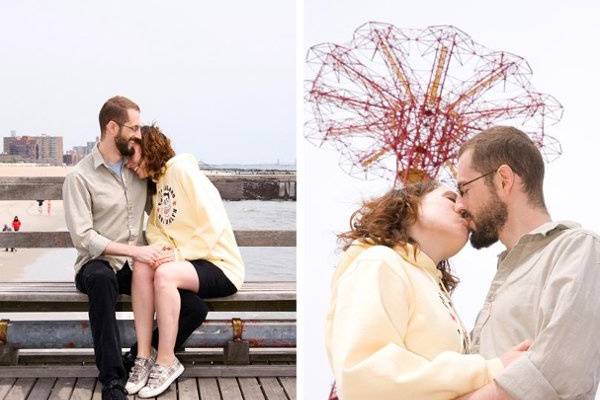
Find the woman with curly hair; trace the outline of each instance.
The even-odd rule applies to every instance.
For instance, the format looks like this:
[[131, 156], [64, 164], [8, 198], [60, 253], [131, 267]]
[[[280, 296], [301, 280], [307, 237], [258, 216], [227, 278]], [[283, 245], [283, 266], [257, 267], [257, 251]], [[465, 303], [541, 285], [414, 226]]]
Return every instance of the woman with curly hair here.
[[488, 360], [477, 354], [467, 354], [469, 337], [450, 300], [450, 294], [457, 285], [457, 279], [452, 275], [447, 261], [465, 245], [468, 238], [467, 222], [455, 210], [456, 193], [449, 188], [430, 182], [413, 184], [366, 202], [350, 218], [350, 230], [339, 235], [344, 252], [334, 274], [330, 304], [326, 322], [326, 347], [337, 385], [331, 394], [343, 400], [368, 399], [423, 400], [454, 399], [476, 390], [491, 382], [504, 367], [527, 349], [528, 343], [524, 342], [499, 358]]
[[[230, 296], [240, 288], [244, 279], [244, 267], [236, 241], [219, 192], [199, 169], [197, 160], [190, 154], [175, 155], [169, 139], [162, 133], [157, 125], [141, 127], [141, 138], [133, 141], [134, 154], [126, 165], [141, 178], [148, 179], [149, 190], [152, 195], [152, 209], [149, 216], [146, 232], [146, 238], [150, 245], [157, 245], [165, 250], [162, 257], [151, 264], [136, 262], [133, 267], [132, 304], [138, 347], [137, 357], [126, 386], [128, 392], [142, 398], [155, 397], [164, 391], [185, 370], [174, 355], [180, 309], [180, 299], [179, 290], [194, 292], [200, 299]], [[152, 325], [155, 311], [159, 330], [158, 353], [151, 348]], [[204, 307], [202, 314], [198, 316], [200, 323], [206, 318], [208, 307], [201, 299]]]

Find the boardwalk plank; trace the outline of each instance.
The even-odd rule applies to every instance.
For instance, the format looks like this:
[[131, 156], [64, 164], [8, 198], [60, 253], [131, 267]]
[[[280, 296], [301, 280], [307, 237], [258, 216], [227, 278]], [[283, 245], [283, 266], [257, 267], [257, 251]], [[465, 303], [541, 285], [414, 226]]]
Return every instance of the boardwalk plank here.
[[221, 397], [216, 378], [199, 378], [197, 379], [200, 395], [201, 400], [221, 400]]
[[221, 390], [222, 400], [243, 400], [236, 378], [218, 378], [219, 386]]
[[7, 394], [4, 400], [26, 400], [27, 396], [31, 390], [36, 380], [35, 378], [19, 378], [14, 384], [10, 390]]
[[276, 378], [260, 378], [259, 380], [262, 387], [266, 396], [267, 400], [287, 400], [286, 396], [283, 389]]
[[239, 378], [238, 380], [241, 388], [243, 396], [245, 400], [265, 400], [263, 393], [259, 384], [256, 378]]
[[93, 393], [92, 400], [101, 400], [102, 394], [101, 395], [102, 384], [98, 381], [96, 380], [95, 388]]
[[167, 390], [157, 397], [157, 400], [177, 400], [177, 387], [176, 382], [173, 382], [169, 387]]
[[71, 396], [71, 400], [91, 400], [94, 390], [96, 382], [96, 379], [92, 378], [78, 378], [73, 392]]
[[196, 379], [192, 378], [181, 378], [178, 382], [178, 396], [180, 400], [199, 400], [199, 395], [198, 390], [197, 383]]
[[30, 400], [47, 400], [51, 392], [53, 387], [56, 380], [55, 378], [39, 378], [36, 382], [29, 395], [27, 399]]
[[290, 400], [296, 400], [296, 378], [284, 377], [280, 377], [279, 380], [285, 391], [287, 396]]
[[69, 399], [73, 391], [74, 385], [75, 387], [76, 378], [59, 378], [54, 387], [48, 400], [64, 400]]
[[15, 378], [0, 378], [0, 400], [3, 400], [4, 396], [9, 392], [13, 385], [16, 380]]

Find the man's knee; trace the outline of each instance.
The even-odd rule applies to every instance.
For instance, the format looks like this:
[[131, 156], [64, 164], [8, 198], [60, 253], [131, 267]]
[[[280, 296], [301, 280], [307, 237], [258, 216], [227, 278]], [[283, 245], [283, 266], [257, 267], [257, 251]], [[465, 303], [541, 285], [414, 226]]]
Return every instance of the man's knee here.
[[86, 270], [84, 271], [83, 279], [86, 291], [89, 295], [95, 292], [111, 293], [110, 292], [118, 293], [118, 281], [115, 273], [109, 266], [102, 263], [93, 263], [86, 266]]

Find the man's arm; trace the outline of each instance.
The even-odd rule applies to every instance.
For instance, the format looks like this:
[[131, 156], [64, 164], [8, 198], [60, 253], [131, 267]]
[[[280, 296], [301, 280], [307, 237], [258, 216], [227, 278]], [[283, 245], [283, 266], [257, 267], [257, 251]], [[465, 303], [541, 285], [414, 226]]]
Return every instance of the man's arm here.
[[469, 394], [459, 397], [454, 400], [515, 400], [508, 395], [505, 391], [496, 384], [496, 382], [492, 382]]
[[91, 197], [89, 192], [82, 177], [75, 174], [69, 174], [65, 179], [63, 186], [63, 198], [66, 224], [75, 247], [87, 250], [92, 258], [97, 258], [103, 254], [110, 255], [127, 256], [146, 263], [154, 263], [160, 256], [161, 248], [149, 246], [133, 246], [116, 242], [100, 234], [93, 229], [93, 221]]
[[540, 299], [540, 318], [537, 322], [540, 330], [529, 352], [505, 369], [503, 373], [496, 378], [496, 383], [511, 396], [515, 399], [540, 400], [549, 400], [569, 398], [578, 398], [587, 393], [597, 384], [596, 371], [600, 371], [600, 342], [597, 338], [597, 333], [600, 327], [600, 309], [597, 305], [596, 297], [600, 283], [600, 241], [593, 235], [583, 232], [576, 232], [563, 240], [557, 248], [558, 259], [546, 283]]

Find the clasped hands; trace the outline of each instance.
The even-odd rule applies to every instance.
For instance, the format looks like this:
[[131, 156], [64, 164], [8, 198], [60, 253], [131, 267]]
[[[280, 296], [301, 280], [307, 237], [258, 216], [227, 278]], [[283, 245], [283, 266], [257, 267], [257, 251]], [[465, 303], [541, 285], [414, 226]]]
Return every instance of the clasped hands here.
[[166, 262], [175, 261], [175, 251], [173, 247], [168, 245], [162, 245], [154, 244], [156, 245], [139, 246], [137, 247], [133, 257], [135, 261], [141, 262], [150, 265], [154, 269]]

